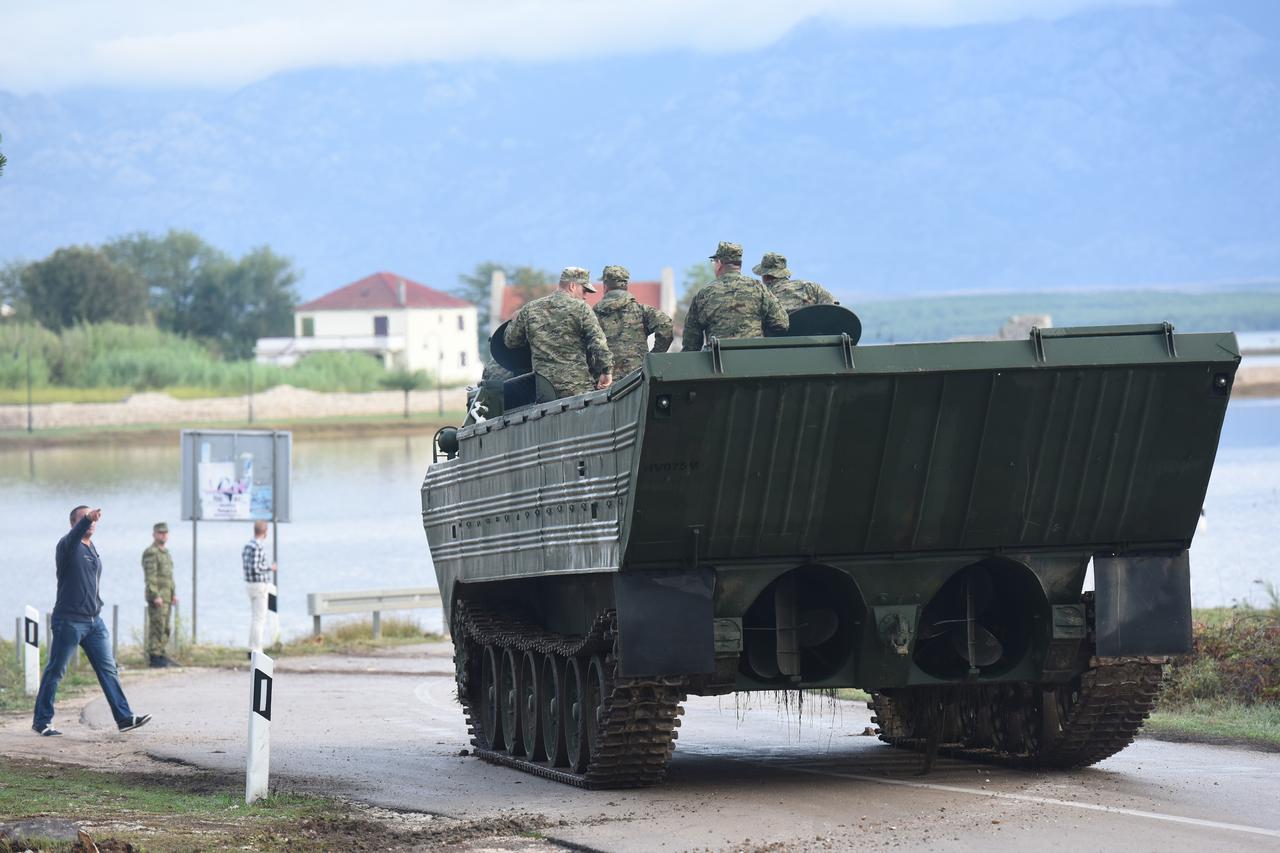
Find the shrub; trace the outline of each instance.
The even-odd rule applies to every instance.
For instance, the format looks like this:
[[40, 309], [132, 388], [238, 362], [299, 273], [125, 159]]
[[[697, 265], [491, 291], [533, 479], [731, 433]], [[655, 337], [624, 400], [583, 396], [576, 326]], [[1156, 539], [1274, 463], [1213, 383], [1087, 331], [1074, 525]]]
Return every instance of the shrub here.
[[1223, 621], [1214, 623], [1197, 621], [1193, 627], [1194, 653], [1175, 662], [1166, 690], [1166, 697], [1177, 704], [1199, 699], [1226, 698], [1248, 705], [1280, 701], [1280, 612], [1244, 610]]
[[34, 324], [0, 324], [0, 389], [25, 389], [27, 347], [31, 349], [33, 386], [86, 389], [125, 388], [137, 391], [176, 388], [233, 395], [246, 393], [251, 375], [254, 389], [259, 392], [284, 383], [317, 391], [371, 391], [379, 389], [386, 373], [377, 359], [361, 353], [321, 353], [306, 358], [291, 368], [253, 364], [246, 360], [226, 361], [204, 343], [145, 325], [104, 323], [76, 325], [56, 334]]

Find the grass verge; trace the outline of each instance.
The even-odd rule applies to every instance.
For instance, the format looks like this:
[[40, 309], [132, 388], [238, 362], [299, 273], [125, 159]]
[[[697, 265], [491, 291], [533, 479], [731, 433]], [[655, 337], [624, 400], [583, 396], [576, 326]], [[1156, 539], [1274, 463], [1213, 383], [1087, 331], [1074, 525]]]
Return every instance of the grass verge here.
[[1193, 653], [1175, 660], [1166, 682], [1160, 703], [1145, 727], [1155, 737], [1201, 742], [1232, 743], [1280, 750], [1280, 590], [1268, 584], [1271, 605], [1267, 610], [1245, 607], [1196, 610], [1193, 614]]
[[[278, 791], [248, 807], [243, 803], [243, 777], [206, 771], [182, 774], [114, 773], [0, 757], [0, 813], [8, 825], [30, 818], [53, 818], [69, 821], [88, 833], [101, 849], [163, 851], [225, 849], [251, 849], [257, 851], [323, 851], [339, 849], [390, 849], [404, 846], [410, 839], [406, 834], [367, 817], [349, 803], [315, 795]], [[74, 842], [28, 838], [24, 846], [10, 846], [0, 839], [0, 851], [32, 847], [44, 851], [83, 850]]]
[[[359, 620], [332, 624], [319, 636], [303, 635], [290, 639], [267, 650], [273, 657], [292, 657], [331, 654], [357, 656], [374, 654], [379, 649], [441, 640], [440, 635], [424, 631], [418, 623], [411, 619], [384, 617], [381, 621], [381, 639], [373, 640], [371, 620]], [[215, 667], [242, 666], [247, 662], [245, 648], [206, 644], [193, 645], [181, 639], [177, 650], [169, 656], [182, 665]], [[123, 665], [141, 667], [147, 664], [141, 646], [134, 645], [121, 649], [120, 660]]]
[[1158, 738], [1180, 741], [1246, 745], [1280, 752], [1280, 707], [1273, 704], [1248, 705], [1227, 699], [1200, 699], [1185, 703], [1173, 704], [1169, 707], [1158, 706], [1145, 725], [1145, 731]]

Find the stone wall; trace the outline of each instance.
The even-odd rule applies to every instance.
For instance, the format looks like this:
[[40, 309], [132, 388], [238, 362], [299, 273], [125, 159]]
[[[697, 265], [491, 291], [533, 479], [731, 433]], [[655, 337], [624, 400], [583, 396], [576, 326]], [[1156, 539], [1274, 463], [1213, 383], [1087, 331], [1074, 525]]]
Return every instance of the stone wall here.
[[[102, 426], [222, 422], [248, 422], [248, 396], [180, 400], [163, 393], [138, 393], [118, 403], [55, 403], [33, 405], [33, 422], [35, 430]], [[282, 421], [343, 416], [367, 416], [403, 413], [403, 392], [396, 390], [362, 393], [322, 393], [286, 386], [278, 386], [253, 396], [254, 418], [260, 421]], [[26, 405], [0, 405], [0, 430], [22, 430], [28, 425]], [[410, 392], [410, 407], [413, 414], [433, 413], [438, 410], [437, 390]], [[443, 390], [445, 411], [461, 412], [465, 405], [465, 387]]]

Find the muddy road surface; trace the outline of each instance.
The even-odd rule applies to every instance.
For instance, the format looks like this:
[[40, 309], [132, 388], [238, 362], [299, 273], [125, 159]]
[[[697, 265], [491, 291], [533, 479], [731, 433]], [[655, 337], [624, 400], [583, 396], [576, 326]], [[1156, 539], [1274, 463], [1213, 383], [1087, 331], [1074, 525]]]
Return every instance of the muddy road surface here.
[[[478, 829], [463, 849], [481, 849], [485, 827], [526, 826], [539, 837], [508, 837], [499, 849], [586, 849], [611, 851], [897, 849], [1012, 851], [1025, 849], [1191, 851], [1280, 850], [1280, 754], [1144, 739], [1094, 768], [1076, 772], [1028, 772], [940, 759], [931, 774], [920, 775], [920, 759], [864, 735], [870, 715], [860, 703], [819, 699], [783, 704], [771, 695], [689, 699], [667, 785], [645, 790], [582, 791], [460, 755], [469, 745], [453, 692], [451, 647], [433, 644], [370, 658], [288, 658], [277, 661], [272, 726], [271, 772], [288, 783], [393, 809], [432, 813]], [[159, 676], [125, 680], [134, 710], [155, 714], [154, 723], [130, 736], [117, 735], [101, 696], [62, 704], [57, 722], [67, 735], [53, 742], [30, 734], [25, 718], [0, 723], [0, 752], [123, 769], [159, 760], [234, 772], [243, 770], [249, 694], [248, 670], [174, 670]]]

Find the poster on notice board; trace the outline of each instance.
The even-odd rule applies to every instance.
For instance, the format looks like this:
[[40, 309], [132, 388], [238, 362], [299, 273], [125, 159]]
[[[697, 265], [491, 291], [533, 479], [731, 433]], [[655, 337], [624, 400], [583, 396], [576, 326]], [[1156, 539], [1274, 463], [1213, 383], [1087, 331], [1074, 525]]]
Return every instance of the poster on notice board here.
[[289, 521], [289, 489], [291, 450], [291, 433], [284, 431], [184, 430], [182, 434], [182, 516], [183, 520], [228, 521], [266, 520]]

